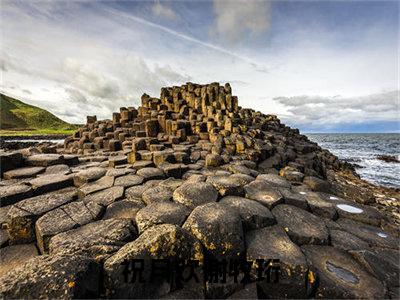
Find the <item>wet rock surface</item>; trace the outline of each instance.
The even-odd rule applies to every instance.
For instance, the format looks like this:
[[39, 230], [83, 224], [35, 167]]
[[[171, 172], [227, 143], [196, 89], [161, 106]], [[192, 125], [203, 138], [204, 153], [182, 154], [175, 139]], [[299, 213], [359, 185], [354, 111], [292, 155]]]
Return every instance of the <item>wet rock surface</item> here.
[[[357, 178], [352, 167], [309, 140], [295, 129], [285, 126], [274, 116], [239, 107], [229, 84], [223, 86], [216, 83], [201, 85], [188, 83], [179, 87], [162, 88], [160, 99], [143, 94], [141, 107], [123, 107], [108, 120], [98, 120], [94, 115], [59, 147], [51, 145], [0, 153], [1, 163], [0, 251], [2, 261], [0, 269], [0, 298], [154, 298], [344, 298], [394, 298], [398, 296], [399, 226], [398, 204], [400, 200], [398, 193], [367, 185]], [[124, 282], [125, 273], [132, 280], [132, 272], [124, 273], [124, 260], [145, 259], [148, 263], [142, 274], [151, 277], [151, 259], [196, 259], [199, 263], [199, 281], [167, 281], [159, 277], [151, 283]], [[234, 276], [228, 271], [226, 281], [204, 281], [205, 264], [216, 260], [220, 261], [233, 259], [280, 259], [280, 282], [256, 281], [257, 269], [251, 269], [249, 284], [234, 282]]]

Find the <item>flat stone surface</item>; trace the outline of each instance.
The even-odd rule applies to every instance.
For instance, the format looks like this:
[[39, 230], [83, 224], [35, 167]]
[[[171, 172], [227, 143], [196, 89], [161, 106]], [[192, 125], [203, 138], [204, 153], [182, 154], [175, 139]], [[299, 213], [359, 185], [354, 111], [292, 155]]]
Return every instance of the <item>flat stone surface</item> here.
[[316, 293], [316, 298], [335, 298], [382, 299], [385, 295], [385, 289], [382, 283], [371, 275], [356, 261], [347, 253], [341, 250], [328, 246], [303, 246], [302, 249], [306, 256], [307, 260], [311, 266], [311, 269], [318, 274], [318, 285]]
[[78, 194], [80, 198], [83, 198], [88, 195], [108, 188], [112, 187], [114, 183], [114, 177], [108, 176], [104, 176], [97, 180], [92, 182], [87, 183], [81, 186], [78, 190]]
[[114, 186], [122, 186], [126, 188], [133, 186], [142, 184], [144, 180], [144, 178], [140, 176], [136, 175], [126, 175], [118, 177], [117, 177], [114, 182]]
[[303, 178], [303, 183], [307, 185], [312, 191], [328, 193], [331, 191], [331, 187], [329, 183], [328, 182], [317, 177], [311, 176], [307, 176]]
[[142, 200], [148, 205], [152, 203], [163, 202], [169, 202], [172, 200], [173, 192], [170, 188], [165, 186], [157, 185], [157, 186], [146, 188], [142, 194]]
[[6, 247], [0, 249], [0, 278], [13, 270], [33, 257], [38, 256], [38, 251], [35, 244], [23, 244], [19, 245], [14, 245]]
[[310, 207], [312, 213], [321, 217], [336, 220], [338, 216], [334, 203], [324, 200], [318, 193], [314, 192], [308, 192], [305, 196], [307, 202], [309, 207]]
[[400, 278], [399, 272], [400, 272], [400, 250], [376, 248], [372, 249], [356, 250], [350, 251], [351, 255], [367, 270], [377, 278], [386, 283], [387, 287], [393, 289], [399, 286]]
[[367, 242], [370, 246], [377, 247], [387, 248], [398, 249], [399, 243], [399, 239], [388, 233], [380, 229], [380, 228], [346, 219], [339, 218], [336, 222], [342, 230], [346, 231], [354, 235]]
[[113, 203], [118, 200], [123, 198], [124, 194], [124, 187], [122, 186], [114, 186], [86, 196], [83, 200], [84, 203], [89, 203], [91, 202], [96, 203], [102, 206], [107, 206]]
[[375, 208], [370, 206], [358, 204], [353, 202], [340, 202], [336, 204], [335, 203], [335, 207], [339, 217], [342, 218], [347, 218], [355, 221], [364, 223], [369, 224], [375, 226], [380, 226], [383, 217], [381, 213]]
[[367, 249], [369, 248], [369, 244], [356, 236], [352, 234], [345, 231], [339, 230], [334, 230], [330, 230], [331, 243], [333, 247], [343, 250], [347, 251], [348, 250], [356, 250]]
[[5, 276], [1, 277], [0, 284], [0, 294], [7, 299], [32, 299], [47, 298], [56, 299], [95, 298], [99, 297], [99, 290], [100, 268], [97, 262], [89, 258], [82, 256], [50, 256], [46, 255], [36, 257], [10, 272]]
[[108, 169], [106, 173], [106, 176], [112, 176], [116, 178], [121, 176], [130, 174], [134, 174], [137, 172], [134, 169], [130, 168], [120, 168], [118, 169], [114, 168], [110, 168], [112, 169]]
[[173, 201], [183, 204], [192, 209], [200, 205], [210, 202], [215, 202], [218, 197], [218, 191], [214, 188], [212, 184], [204, 182], [188, 182], [183, 184], [173, 192]]
[[123, 155], [119, 156], [115, 156], [109, 157], [109, 158], [108, 162], [110, 167], [115, 167], [119, 165], [122, 165], [127, 163], [127, 156]]
[[257, 202], [246, 198], [234, 196], [228, 196], [221, 199], [219, 203], [226, 205], [236, 210], [239, 214], [243, 222], [244, 227], [248, 230], [260, 228], [272, 225], [276, 223], [275, 219], [269, 209]]
[[150, 180], [164, 179], [165, 177], [165, 176], [162, 170], [158, 168], [150, 167], [144, 167], [146, 168], [142, 168], [137, 171], [137, 175], [141, 176], [143, 177], [145, 181]]
[[278, 175], [274, 174], [261, 174], [256, 177], [256, 180], [262, 180], [267, 182], [271, 185], [277, 187], [286, 188], [290, 188], [291, 186], [290, 182], [289, 182], [284, 178]]
[[284, 199], [282, 195], [277, 188], [272, 186], [267, 182], [263, 180], [255, 180], [249, 184], [244, 187], [246, 199], [247, 198], [255, 200], [270, 209], [271, 209], [277, 205], [283, 203]]
[[136, 218], [136, 223], [140, 233], [144, 232], [148, 228], [155, 225], [166, 224], [171, 224], [181, 226], [186, 219], [189, 214], [190, 214], [190, 210], [184, 205], [172, 202], [155, 202], [149, 204], [145, 207], [138, 211]]
[[27, 165], [32, 166], [40, 166], [45, 167], [53, 165], [62, 164], [64, 160], [63, 156], [58, 154], [35, 154], [37, 155], [32, 155], [28, 157], [27, 157], [25, 161]]
[[309, 211], [310, 209], [306, 200], [305, 196], [306, 195], [288, 188], [279, 188], [279, 191], [282, 195], [284, 199], [284, 203], [286, 204], [295, 206], [305, 210]]
[[263, 298], [306, 298], [307, 294], [305, 282], [307, 278], [308, 267], [304, 256], [299, 247], [290, 240], [283, 229], [278, 225], [250, 231], [246, 234], [247, 255], [246, 258], [249, 261], [254, 261], [257, 259], [280, 259], [279, 263], [281, 272], [278, 283], [274, 283], [272, 278], [270, 284], [266, 280], [259, 283], [262, 290]]
[[238, 258], [240, 254], [244, 251], [244, 238], [242, 224], [240, 216], [235, 210], [219, 203], [209, 203], [196, 207], [189, 216], [182, 227], [193, 234], [215, 258], [220, 259]]
[[244, 191], [243, 186], [234, 179], [232, 179], [228, 176], [222, 175], [212, 175], [214, 176], [209, 176], [206, 181], [206, 182], [211, 184], [215, 187], [214, 188], [218, 190], [220, 196], [224, 197], [225, 196], [244, 196]]
[[49, 175], [45, 175], [41, 176], [29, 181], [29, 185], [31, 185], [33, 189], [35, 194], [42, 194], [44, 193], [62, 189], [73, 185], [73, 177], [69, 175], [57, 174], [51, 174]]
[[60, 233], [50, 239], [49, 248], [50, 254], [63, 253], [68, 253], [83, 254], [97, 259], [97, 260], [105, 258], [128, 242], [134, 239], [137, 235], [135, 228], [130, 220], [124, 219], [111, 219], [107, 220], [102, 220], [90, 223], [75, 229]]
[[[145, 266], [152, 263], [148, 259], [177, 259], [182, 260], [187, 259], [203, 261], [202, 245], [188, 232], [175, 225], [167, 224], [153, 226], [140, 235], [136, 240], [125, 245], [116, 253], [105, 261], [104, 266], [106, 287], [108, 292], [107, 297], [120, 298], [159, 298], [169, 292], [171, 288], [169, 283], [166, 280], [158, 279], [151, 283], [149, 279], [151, 272], [149, 267], [146, 267], [142, 275], [145, 283], [139, 283], [138, 281], [125, 283], [124, 278], [123, 267], [124, 261], [131, 261], [135, 259], [145, 259]], [[184, 287], [191, 282], [185, 282]]]
[[77, 199], [77, 193], [76, 189], [71, 187], [61, 190], [30, 198], [21, 201], [11, 207], [7, 214], [8, 224], [8, 232], [10, 237], [10, 241], [12, 244], [23, 243], [29, 243], [35, 239], [35, 235], [34, 228], [36, 220], [47, 212]]
[[74, 174], [74, 178], [73, 178], [75, 186], [79, 187], [89, 182], [91, 182], [99, 179], [105, 175], [107, 171], [105, 168], [97, 167], [92, 167], [79, 171], [78, 173]]
[[48, 166], [46, 169], [44, 174], [43, 175], [57, 174], [61, 174], [66, 175], [70, 173], [71, 171], [69, 166], [65, 164], [58, 164], [56, 165]]
[[121, 219], [126, 219], [135, 220], [137, 212], [145, 206], [145, 203], [141, 200], [129, 199], [125, 200], [121, 200], [113, 203], [108, 206], [105, 213], [103, 217], [103, 219], [110, 219], [114, 218]]
[[94, 221], [99, 218], [103, 210], [103, 207], [95, 203], [91, 202], [87, 204], [81, 201], [75, 201], [48, 212], [38, 219], [35, 225], [37, 243], [41, 253], [48, 253], [48, 245], [50, 238], [59, 233], [67, 231]]
[[33, 196], [33, 189], [29, 186], [25, 184], [17, 184], [13, 185], [5, 186], [0, 186], [0, 197], [1, 205], [2, 207], [16, 203], [21, 200], [27, 198], [31, 196]]
[[28, 178], [36, 176], [36, 175], [45, 171], [45, 168], [43, 167], [23, 167], [25, 168], [20, 168], [8, 171], [3, 174], [5, 180], [6, 179], [15, 179]]
[[299, 245], [308, 244], [328, 244], [329, 240], [329, 233], [322, 219], [308, 212], [293, 206], [283, 204], [285, 205], [279, 205], [272, 210], [272, 213], [275, 217], [279, 225], [283, 227], [292, 241]]

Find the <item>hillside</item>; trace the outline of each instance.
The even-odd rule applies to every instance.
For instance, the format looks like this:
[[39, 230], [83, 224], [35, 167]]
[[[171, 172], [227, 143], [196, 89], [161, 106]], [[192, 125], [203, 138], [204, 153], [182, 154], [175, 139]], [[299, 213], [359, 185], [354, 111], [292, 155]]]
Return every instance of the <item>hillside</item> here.
[[0, 94], [1, 103], [0, 106], [1, 110], [0, 125], [0, 130], [9, 132], [12, 131], [35, 133], [58, 133], [67, 132], [76, 128], [76, 125], [69, 124], [47, 111], [38, 107], [27, 104], [21, 101], [2, 94]]

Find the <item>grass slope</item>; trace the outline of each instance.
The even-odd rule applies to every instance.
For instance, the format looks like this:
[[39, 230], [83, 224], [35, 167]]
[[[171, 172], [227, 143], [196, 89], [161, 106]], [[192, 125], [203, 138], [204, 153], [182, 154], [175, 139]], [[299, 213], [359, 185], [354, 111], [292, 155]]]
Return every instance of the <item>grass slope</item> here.
[[0, 94], [0, 109], [1, 113], [0, 118], [0, 134], [5, 135], [21, 135], [44, 134], [69, 134], [77, 128], [77, 125], [70, 124], [64, 121], [45, 110], [38, 107], [27, 104], [21, 101], [2, 94]]

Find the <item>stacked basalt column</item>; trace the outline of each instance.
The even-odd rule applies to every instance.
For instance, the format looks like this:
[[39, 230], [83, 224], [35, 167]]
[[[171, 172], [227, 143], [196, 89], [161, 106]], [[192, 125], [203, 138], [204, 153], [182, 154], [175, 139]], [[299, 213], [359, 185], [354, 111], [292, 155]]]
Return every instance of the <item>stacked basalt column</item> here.
[[270, 147], [267, 140], [265, 140], [263, 130], [266, 130], [271, 122], [279, 127], [279, 121], [273, 116], [264, 115], [249, 109], [240, 109], [237, 97], [232, 95], [232, 91], [229, 83], [222, 86], [217, 83], [202, 85], [190, 83], [181, 86], [165, 87], [161, 89], [160, 98], [153, 98], [146, 94], [141, 97], [141, 105], [137, 110], [132, 107], [122, 107], [118, 113], [113, 113], [112, 120], [97, 121], [96, 116], [88, 116], [86, 125], [81, 128], [72, 136], [65, 140], [65, 148], [74, 153], [89, 153], [98, 150], [118, 151], [124, 149], [132, 149], [134, 159], [140, 159], [140, 151], [154, 149], [172, 148], [172, 145], [181, 143], [192, 144], [212, 144], [212, 152], [219, 154], [236, 155], [243, 155], [252, 160], [265, 159]]

